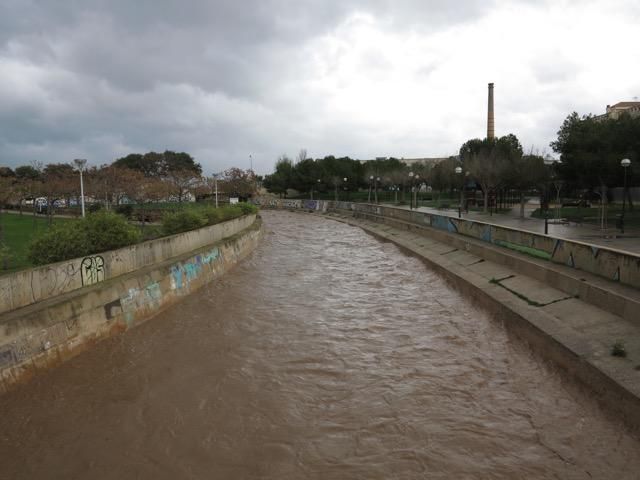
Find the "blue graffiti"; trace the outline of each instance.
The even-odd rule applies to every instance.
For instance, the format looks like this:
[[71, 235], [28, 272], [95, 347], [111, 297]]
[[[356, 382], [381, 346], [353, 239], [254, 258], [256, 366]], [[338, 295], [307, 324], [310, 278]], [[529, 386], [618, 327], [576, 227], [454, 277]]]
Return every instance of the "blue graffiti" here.
[[183, 287], [183, 273], [182, 268], [180, 264], [171, 267], [171, 272], [174, 288], [178, 289], [182, 289]]
[[482, 229], [481, 239], [486, 242], [491, 243], [492, 241], [492, 231], [490, 226], [484, 226], [483, 231]]
[[216, 260], [220, 257], [220, 253], [218, 248], [216, 247], [207, 254], [202, 258], [202, 263], [207, 264], [208, 264]]
[[451, 233], [459, 233], [456, 225], [452, 219], [448, 217], [442, 216], [432, 216], [432, 226], [438, 229], [445, 230]]
[[187, 283], [197, 278], [201, 272], [202, 268], [201, 264], [195, 263], [186, 263], [188, 264], [184, 264], [184, 268], [186, 275]]

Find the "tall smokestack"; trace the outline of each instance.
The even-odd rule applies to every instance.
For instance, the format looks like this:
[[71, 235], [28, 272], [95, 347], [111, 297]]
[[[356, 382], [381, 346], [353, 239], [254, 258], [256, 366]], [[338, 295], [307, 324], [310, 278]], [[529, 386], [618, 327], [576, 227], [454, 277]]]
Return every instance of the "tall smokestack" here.
[[495, 133], [494, 126], [495, 128], [494, 119], [494, 84], [489, 82], [488, 87], [488, 106], [487, 129], [487, 139], [495, 139]]

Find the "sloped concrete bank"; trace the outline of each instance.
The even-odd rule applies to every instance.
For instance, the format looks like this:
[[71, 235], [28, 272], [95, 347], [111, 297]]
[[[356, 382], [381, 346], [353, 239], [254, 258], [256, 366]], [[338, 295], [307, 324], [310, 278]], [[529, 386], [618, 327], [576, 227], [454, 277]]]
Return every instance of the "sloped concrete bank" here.
[[149, 319], [164, 309], [213, 280], [220, 277], [255, 249], [262, 235], [262, 222], [255, 214], [218, 225], [214, 232], [211, 227], [163, 239], [157, 248], [167, 257], [171, 251], [193, 245], [193, 238], [198, 248], [152, 263], [145, 253], [156, 247], [143, 245], [140, 256], [145, 258], [146, 265], [124, 274], [66, 292], [3, 314], [0, 318], [0, 393], [8, 390], [17, 384], [80, 353], [102, 339], [115, 335]]
[[[390, 225], [380, 218], [358, 215], [351, 211], [335, 209], [326, 216], [359, 227], [383, 240], [392, 242], [416, 255], [451, 283], [455, 288], [469, 296], [486, 309], [511, 332], [529, 344], [540, 357], [563, 370], [568, 378], [576, 379], [593, 393], [604, 408], [633, 431], [640, 435], [640, 327], [636, 317], [626, 319], [558, 289], [519, 270], [518, 262], [494, 261], [501, 252], [457, 247], [458, 236], [404, 222]], [[611, 346], [622, 338], [627, 348], [627, 358], [611, 356]]]

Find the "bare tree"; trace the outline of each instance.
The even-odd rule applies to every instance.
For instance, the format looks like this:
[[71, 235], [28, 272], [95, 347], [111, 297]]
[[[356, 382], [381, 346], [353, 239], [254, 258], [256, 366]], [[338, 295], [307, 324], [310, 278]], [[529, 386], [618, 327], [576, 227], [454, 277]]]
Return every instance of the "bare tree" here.
[[184, 201], [189, 193], [201, 182], [201, 176], [191, 169], [175, 169], [167, 172], [166, 179], [172, 190], [173, 195], [175, 195], [179, 202]]
[[307, 150], [303, 148], [298, 152], [295, 163], [299, 163], [307, 159]]
[[483, 192], [484, 199], [483, 212], [488, 212], [488, 199], [490, 190], [494, 189], [499, 183], [506, 167], [506, 159], [500, 156], [496, 148], [482, 150], [478, 153], [473, 153], [467, 156], [465, 160], [465, 167], [471, 174], [479, 184]]
[[243, 170], [235, 167], [225, 171], [223, 174], [223, 180], [218, 182], [218, 186], [220, 189], [221, 184], [224, 185], [224, 192], [230, 195], [234, 194], [243, 197], [250, 197], [255, 191], [256, 185], [254, 173], [250, 170]]

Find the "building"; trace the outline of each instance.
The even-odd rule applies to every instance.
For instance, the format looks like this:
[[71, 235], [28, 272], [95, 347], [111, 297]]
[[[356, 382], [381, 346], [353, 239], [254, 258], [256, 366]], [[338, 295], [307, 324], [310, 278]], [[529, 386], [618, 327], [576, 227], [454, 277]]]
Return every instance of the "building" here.
[[[408, 166], [416, 164], [431, 164], [433, 165], [439, 163], [444, 160], [445, 160], [451, 157], [436, 157], [414, 158], [397, 158], [398, 160]], [[362, 163], [370, 162], [377, 160], [387, 160], [389, 157], [376, 157], [375, 159], [369, 160], [358, 160]]]
[[629, 101], [625, 102], [619, 102], [613, 105], [606, 105], [606, 113], [595, 117], [597, 120], [612, 119], [618, 119], [623, 113], [627, 113], [632, 117], [640, 117], [640, 101]]

